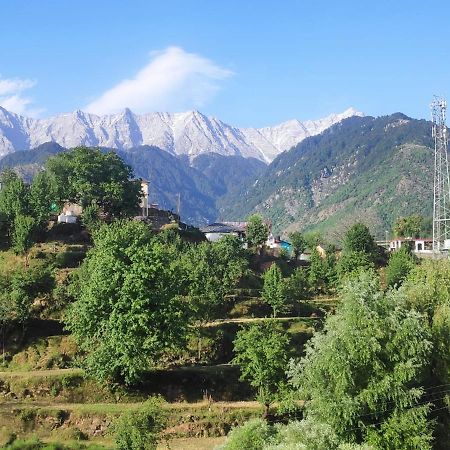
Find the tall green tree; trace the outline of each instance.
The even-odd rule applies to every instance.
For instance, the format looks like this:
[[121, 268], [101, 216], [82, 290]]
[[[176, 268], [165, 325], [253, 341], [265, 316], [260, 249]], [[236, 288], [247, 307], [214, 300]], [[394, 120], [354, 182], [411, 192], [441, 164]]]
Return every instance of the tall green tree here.
[[265, 406], [264, 415], [267, 416], [271, 404], [277, 398], [277, 394], [286, 378], [285, 371], [288, 358], [288, 351], [289, 337], [279, 326], [272, 321], [264, 321], [238, 331], [234, 344], [235, 357], [232, 362], [239, 365], [241, 370], [241, 379], [249, 381], [252, 386], [258, 391], [257, 398]]
[[295, 260], [297, 260], [300, 255], [306, 250], [307, 246], [307, 242], [302, 233], [298, 231], [295, 231], [289, 235], [289, 237], [292, 247], [294, 255]]
[[259, 214], [254, 214], [249, 217], [247, 221], [246, 236], [246, 240], [250, 248], [256, 248], [262, 246], [267, 240], [269, 232], [268, 226], [264, 222], [262, 218]]
[[379, 282], [375, 275], [362, 272], [357, 279], [352, 279], [344, 286], [336, 314], [327, 318], [323, 331], [316, 333], [307, 345], [306, 356], [298, 362], [292, 362], [289, 374], [293, 386], [299, 390], [300, 397], [307, 400], [305, 407], [306, 416], [330, 426], [342, 442], [368, 443], [381, 450], [406, 450], [431, 449], [433, 424], [428, 415], [432, 407], [424, 397], [423, 374], [429, 363], [432, 349], [431, 332], [425, 316], [407, 306], [404, 295], [396, 290], [385, 295], [380, 289]]
[[45, 227], [52, 213], [57, 212], [52, 210], [52, 205], [54, 205], [57, 200], [57, 193], [55, 181], [51, 175], [46, 171], [42, 171], [35, 176], [30, 187], [29, 199], [30, 203], [30, 207], [37, 224], [41, 228]]
[[203, 322], [216, 318], [218, 310], [223, 303], [224, 297], [231, 289], [235, 287], [240, 279], [244, 274], [248, 266], [248, 262], [240, 240], [231, 236], [227, 236], [214, 243], [206, 242], [191, 246], [182, 258], [186, 276], [185, 282], [190, 304], [195, 317], [198, 321]]
[[344, 252], [360, 252], [365, 253], [373, 259], [375, 259], [377, 251], [377, 248], [373, 238], [367, 226], [361, 223], [356, 223], [347, 231], [344, 237]]
[[6, 229], [8, 234], [11, 235], [13, 230], [15, 217], [18, 215], [26, 215], [30, 213], [29, 204], [29, 190], [23, 181], [16, 173], [11, 170], [6, 170], [0, 174], [0, 213], [2, 213]]
[[139, 212], [139, 205], [141, 193], [140, 180], [132, 180], [133, 174], [131, 168], [123, 162], [115, 152], [109, 152], [105, 153], [97, 149], [78, 147], [73, 150], [61, 153], [49, 159], [46, 164], [46, 168], [50, 176], [54, 179], [57, 195], [60, 202], [70, 201], [79, 204], [83, 207], [94, 204], [98, 205], [104, 213], [113, 217], [127, 217], [135, 215]]
[[282, 310], [286, 303], [286, 295], [285, 288], [283, 280], [283, 276], [280, 268], [274, 262], [270, 267], [264, 274], [263, 278], [264, 282], [262, 293], [262, 297], [265, 302], [271, 306], [273, 314], [273, 317], [276, 317], [278, 313]]
[[15, 216], [13, 224], [12, 247], [16, 253], [21, 255], [25, 255], [25, 264], [28, 265], [28, 253], [33, 245], [34, 241], [34, 236], [36, 229], [36, 221], [33, 217], [20, 214]]
[[396, 285], [400, 286], [405, 279], [418, 262], [416, 257], [415, 257], [407, 246], [402, 246], [400, 249], [390, 254], [388, 264], [386, 268], [386, 279], [387, 285], [392, 287]]
[[408, 237], [412, 238], [419, 237], [422, 231], [424, 224], [424, 218], [419, 215], [409, 215], [411, 216], [402, 217], [398, 217], [393, 227], [393, 232], [396, 237]]
[[184, 294], [180, 281], [185, 277], [174, 248], [163, 244], [153, 237], [146, 224], [130, 221], [118, 221], [100, 228], [94, 235], [94, 245], [81, 267], [78, 298], [72, 305], [68, 314], [67, 325], [82, 349], [87, 353], [86, 366], [89, 372], [98, 379], [123, 381], [128, 384], [138, 379], [143, 371], [154, 366], [163, 352], [177, 347], [185, 340], [188, 322], [187, 306], [180, 296]]

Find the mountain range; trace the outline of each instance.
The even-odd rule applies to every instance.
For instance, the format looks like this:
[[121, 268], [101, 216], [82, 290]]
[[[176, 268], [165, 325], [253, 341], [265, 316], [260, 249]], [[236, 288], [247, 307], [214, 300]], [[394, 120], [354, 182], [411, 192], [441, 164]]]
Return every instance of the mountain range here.
[[119, 114], [102, 116], [86, 113], [78, 110], [72, 113], [44, 119], [27, 118], [8, 111], [0, 106], [0, 156], [17, 151], [29, 150], [47, 142], [55, 142], [68, 149], [80, 145], [111, 148], [119, 150], [126, 150], [145, 145], [157, 147], [174, 155], [186, 155], [191, 160], [202, 154], [215, 153], [226, 156], [238, 156], [256, 158], [268, 164], [278, 155], [310, 136], [316, 135], [333, 125], [349, 117], [363, 114], [351, 108], [340, 114], [333, 114], [322, 119], [305, 121], [291, 120], [272, 127], [260, 128], [238, 128], [227, 124], [216, 118], [208, 117], [197, 111], [192, 111], [181, 113], [153, 113], [137, 115], [128, 109]]
[[[335, 237], [338, 242], [346, 229], [355, 221], [364, 221], [376, 236], [383, 239], [398, 216], [414, 214], [430, 216], [432, 212], [433, 180], [433, 144], [430, 121], [412, 119], [401, 113], [376, 118], [359, 114], [340, 120], [338, 115], [321, 121], [303, 123], [303, 135], [299, 134], [299, 123], [288, 122], [277, 127], [246, 131], [246, 147], [221, 147], [216, 151], [210, 151], [219, 140], [212, 131], [218, 124], [198, 113], [184, 113], [186, 127], [179, 135], [185, 136], [185, 140], [170, 140], [172, 147], [151, 145], [131, 146], [132, 140], [125, 145], [123, 140], [120, 148], [111, 147], [133, 168], [136, 176], [150, 180], [150, 201], [157, 203], [164, 209], [174, 209], [180, 195], [182, 219], [186, 222], [199, 225], [218, 220], [244, 220], [249, 214], [257, 212], [271, 220], [274, 231], [285, 235], [294, 230], [316, 230]], [[54, 141], [30, 149], [9, 153], [0, 159], [0, 169], [13, 166], [25, 179], [30, 179], [43, 165], [47, 158], [66, 149]], [[267, 150], [255, 152], [257, 136], [263, 136], [276, 150], [271, 153]], [[68, 147], [78, 142], [80, 127], [74, 125], [76, 132], [67, 134], [61, 142]], [[125, 122], [124, 117], [133, 113], [129, 112], [116, 116], [118, 130]], [[13, 124], [9, 129], [8, 139], [20, 134]], [[54, 124], [42, 138], [53, 137], [57, 128]], [[244, 136], [244, 131], [229, 127], [234, 130], [234, 135]], [[296, 140], [300, 141], [288, 150], [280, 151]], [[209, 145], [198, 144], [202, 139], [209, 141]], [[205, 131], [207, 122], [214, 124]], [[80, 142], [88, 146], [94, 141]], [[198, 141], [194, 141], [193, 136], [200, 136]], [[153, 135], [163, 136], [159, 131]]]

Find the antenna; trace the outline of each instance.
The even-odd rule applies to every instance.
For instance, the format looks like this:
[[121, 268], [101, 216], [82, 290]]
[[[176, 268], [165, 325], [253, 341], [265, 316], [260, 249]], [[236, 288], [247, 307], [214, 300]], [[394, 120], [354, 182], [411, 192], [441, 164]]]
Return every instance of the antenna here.
[[435, 96], [431, 106], [432, 119], [433, 123], [432, 130], [432, 135], [434, 139], [435, 147], [434, 155], [435, 159], [434, 170], [434, 190], [433, 213], [433, 253], [438, 254], [450, 249], [450, 186], [447, 149], [448, 142], [446, 122], [446, 115], [447, 103], [445, 99]]

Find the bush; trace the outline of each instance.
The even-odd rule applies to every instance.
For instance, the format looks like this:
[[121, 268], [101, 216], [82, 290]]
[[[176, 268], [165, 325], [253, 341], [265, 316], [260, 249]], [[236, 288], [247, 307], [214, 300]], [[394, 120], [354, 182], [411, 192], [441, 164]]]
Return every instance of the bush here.
[[167, 415], [163, 409], [163, 402], [161, 398], [155, 397], [146, 401], [140, 409], [122, 414], [114, 426], [115, 439], [116, 445], [118, 450], [152, 450], [157, 448], [160, 433], [164, 428], [167, 419]]
[[386, 281], [388, 286], [392, 287], [401, 285], [411, 271], [417, 263], [417, 259], [411, 252], [408, 248], [403, 246], [398, 250], [391, 254], [389, 260], [388, 264], [386, 268]]
[[223, 450], [260, 450], [264, 448], [264, 446], [268, 444], [271, 438], [275, 433], [275, 429], [264, 420], [260, 419], [251, 419], [243, 425], [232, 429], [228, 435], [226, 442], [218, 449]]

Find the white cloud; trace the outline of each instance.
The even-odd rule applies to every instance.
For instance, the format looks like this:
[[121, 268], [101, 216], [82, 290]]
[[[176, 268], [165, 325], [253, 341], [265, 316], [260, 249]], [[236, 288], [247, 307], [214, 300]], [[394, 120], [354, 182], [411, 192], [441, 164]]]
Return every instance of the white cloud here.
[[211, 61], [197, 54], [189, 53], [178, 47], [170, 47], [162, 51], [151, 54], [152, 60], [132, 78], [124, 80], [104, 93], [85, 107], [86, 111], [98, 114], [110, 114], [118, 112], [127, 107], [137, 113], [156, 111], [171, 111], [188, 109], [200, 107], [215, 94], [219, 87], [219, 82], [232, 75], [231, 71], [220, 67]]
[[23, 94], [25, 91], [35, 86], [36, 82], [34, 80], [24, 79], [4, 79], [0, 78], [0, 106], [1, 106], [10, 111], [20, 114], [33, 116], [39, 115], [42, 110], [31, 107], [34, 101], [28, 96]]

